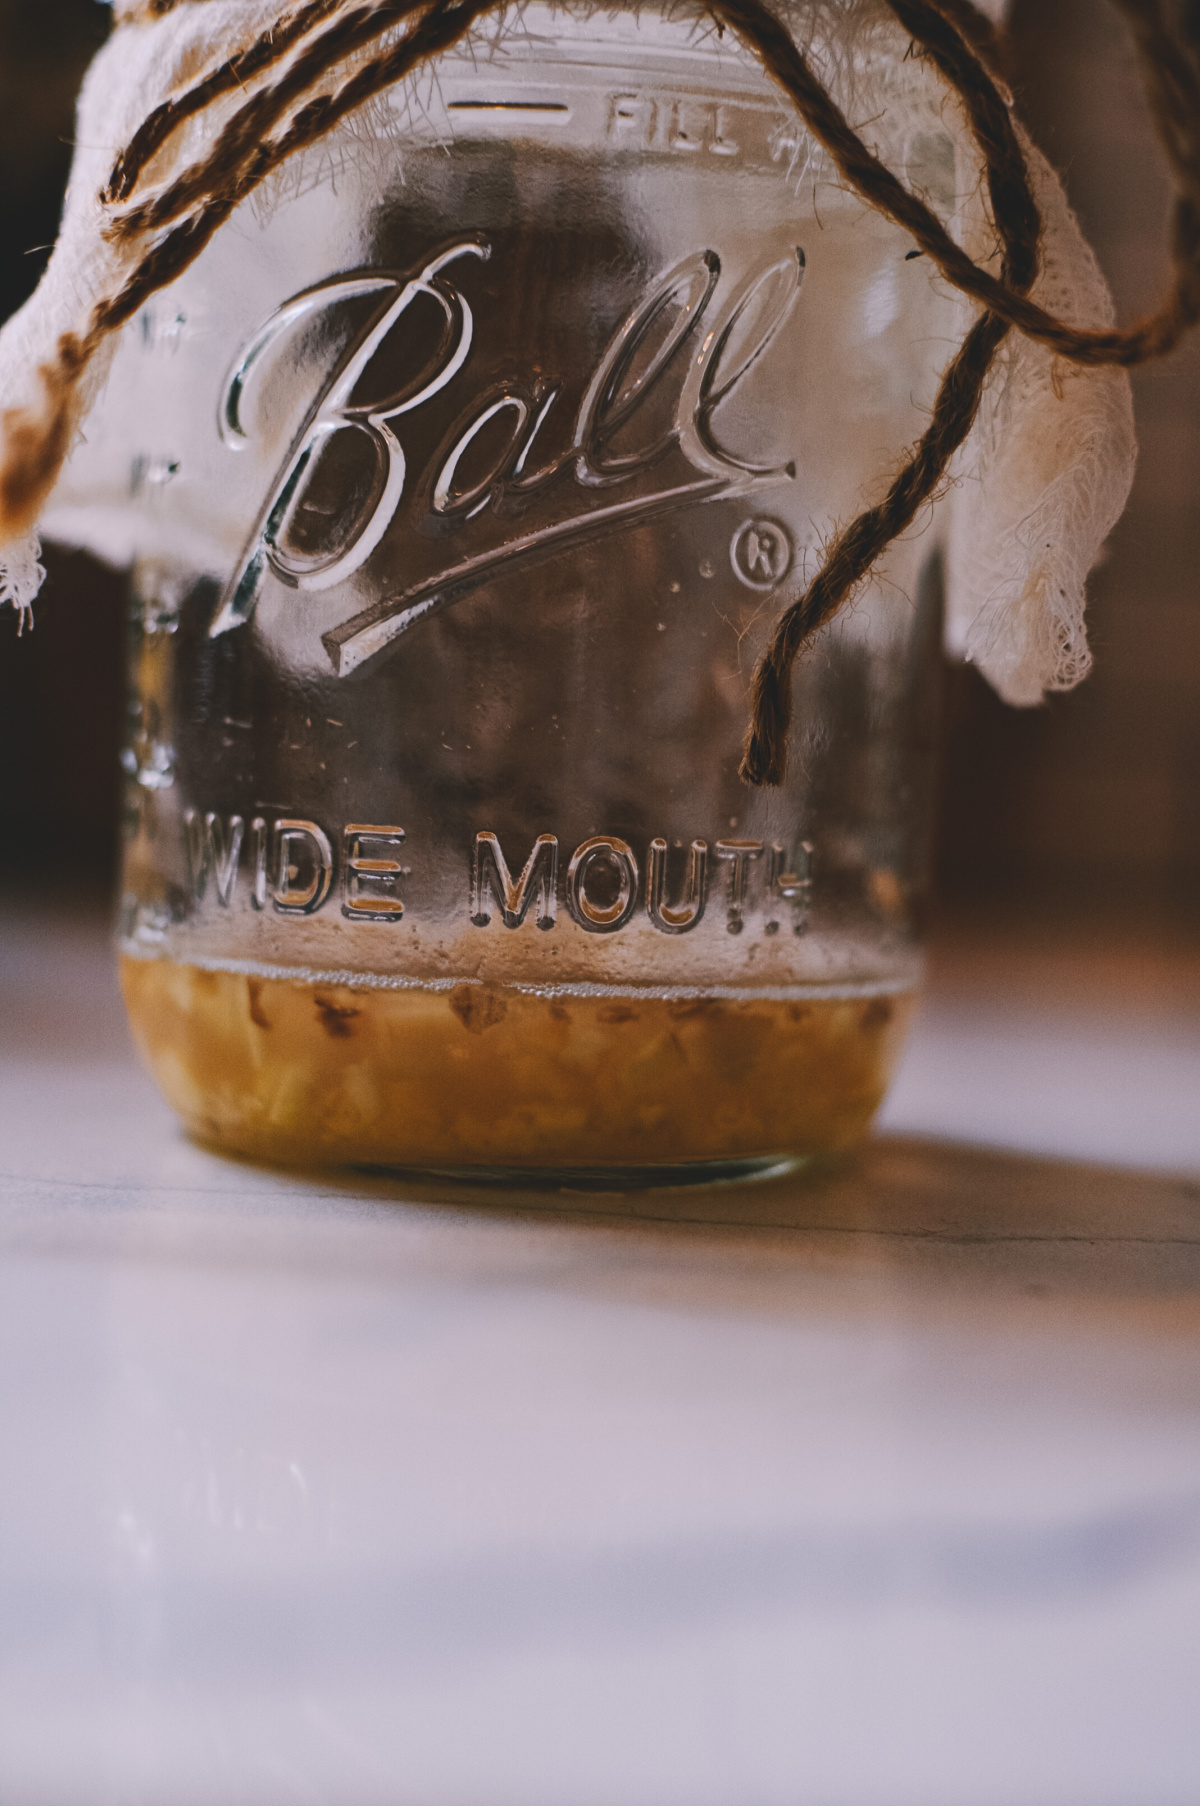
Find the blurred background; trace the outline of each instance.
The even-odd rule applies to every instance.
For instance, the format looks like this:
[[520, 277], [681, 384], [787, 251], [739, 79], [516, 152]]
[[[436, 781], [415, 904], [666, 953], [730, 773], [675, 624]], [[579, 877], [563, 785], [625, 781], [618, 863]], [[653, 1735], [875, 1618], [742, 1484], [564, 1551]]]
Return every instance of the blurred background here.
[[[1200, 339], [1194, 339], [1169, 360], [1134, 375], [1141, 457], [1133, 499], [1091, 584], [1090, 630], [1096, 669], [1081, 689], [1032, 712], [1006, 709], [971, 668], [946, 668], [943, 795], [935, 864], [943, 900], [1027, 898], [1188, 910], [1200, 864]], [[12, 877], [66, 873], [99, 889], [112, 884], [122, 699], [122, 580], [86, 558], [50, 550], [35, 632], [18, 639], [11, 610], [0, 616], [0, 858]], [[1154, 305], [1165, 278], [1167, 191], [1162, 162], [1140, 96], [1132, 50], [1114, 12], [1096, 0], [1016, 0], [1011, 19], [1011, 73], [1026, 123], [1060, 171], [1126, 320]], [[71, 153], [74, 97], [86, 63], [107, 30], [108, 8], [92, 0], [0, 0], [0, 316], [6, 317], [34, 289], [54, 235]]]

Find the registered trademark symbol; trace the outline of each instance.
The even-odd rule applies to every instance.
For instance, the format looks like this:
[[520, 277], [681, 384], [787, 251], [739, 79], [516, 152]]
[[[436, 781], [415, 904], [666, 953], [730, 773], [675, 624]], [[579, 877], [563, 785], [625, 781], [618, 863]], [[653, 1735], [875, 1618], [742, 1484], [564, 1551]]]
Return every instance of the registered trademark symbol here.
[[753, 519], [744, 522], [735, 533], [731, 545], [730, 553], [733, 569], [738, 578], [749, 587], [763, 591], [773, 589], [787, 576], [792, 564], [792, 545], [786, 529], [776, 522], [765, 519]]

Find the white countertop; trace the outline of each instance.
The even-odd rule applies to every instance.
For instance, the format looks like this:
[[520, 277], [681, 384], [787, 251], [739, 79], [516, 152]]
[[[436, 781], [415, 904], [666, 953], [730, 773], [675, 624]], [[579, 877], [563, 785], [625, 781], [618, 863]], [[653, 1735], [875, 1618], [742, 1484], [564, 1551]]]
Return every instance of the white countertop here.
[[1168, 939], [948, 934], [935, 958], [931, 994], [878, 1137], [855, 1169], [749, 1187], [570, 1198], [254, 1169], [191, 1147], [132, 1060], [97, 923], [10, 906], [0, 929], [0, 1801], [317, 1802], [1195, 1801], [1200, 1782], [1200, 975], [1193, 949]]

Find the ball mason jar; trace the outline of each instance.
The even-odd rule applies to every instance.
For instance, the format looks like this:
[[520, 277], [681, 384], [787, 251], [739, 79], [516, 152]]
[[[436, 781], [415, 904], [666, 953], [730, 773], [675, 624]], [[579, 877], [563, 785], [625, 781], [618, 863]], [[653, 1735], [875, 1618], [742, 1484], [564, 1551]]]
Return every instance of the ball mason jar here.
[[[903, 234], [846, 191], [773, 84], [730, 39], [647, 13], [581, 19], [532, 7], [486, 58], [463, 51], [352, 118], [242, 207], [193, 266], [130, 324], [55, 509], [59, 530], [132, 565], [127, 806], [119, 937], [124, 990], [138, 1046], [167, 1097], [196, 1136], [252, 1156], [457, 1169], [748, 1171], [854, 1143], [880, 1103], [914, 995], [940, 641], [938, 551], [928, 523], [892, 549], [880, 574], [799, 662], [789, 773], [781, 789], [749, 790], [737, 776], [753, 664], [831, 532], [870, 499], [925, 423], [959, 316]], [[953, 206], [955, 143], [934, 116], [899, 146], [908, 178], [945, 209]], [[908, 76], [898, 57], [872, 71], [882, 107]]]

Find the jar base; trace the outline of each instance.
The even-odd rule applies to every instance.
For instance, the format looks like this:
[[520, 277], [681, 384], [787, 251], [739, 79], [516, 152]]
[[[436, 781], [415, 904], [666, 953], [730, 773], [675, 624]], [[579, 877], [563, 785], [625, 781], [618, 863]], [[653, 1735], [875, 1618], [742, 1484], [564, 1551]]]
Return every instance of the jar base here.
[[784, 1154], [724, 1160], [696, 1160], [644, 1165], [580, 1166], [411, 1166], [388, 1163], [360, 1164], [362, 1171], [404, 1178], [409, 1176], [484, 1188], [610, 1194], [644, 1190], [706, 1187], [779, 1178], [799, 1171], [811, 1163], [808, 1156]]

